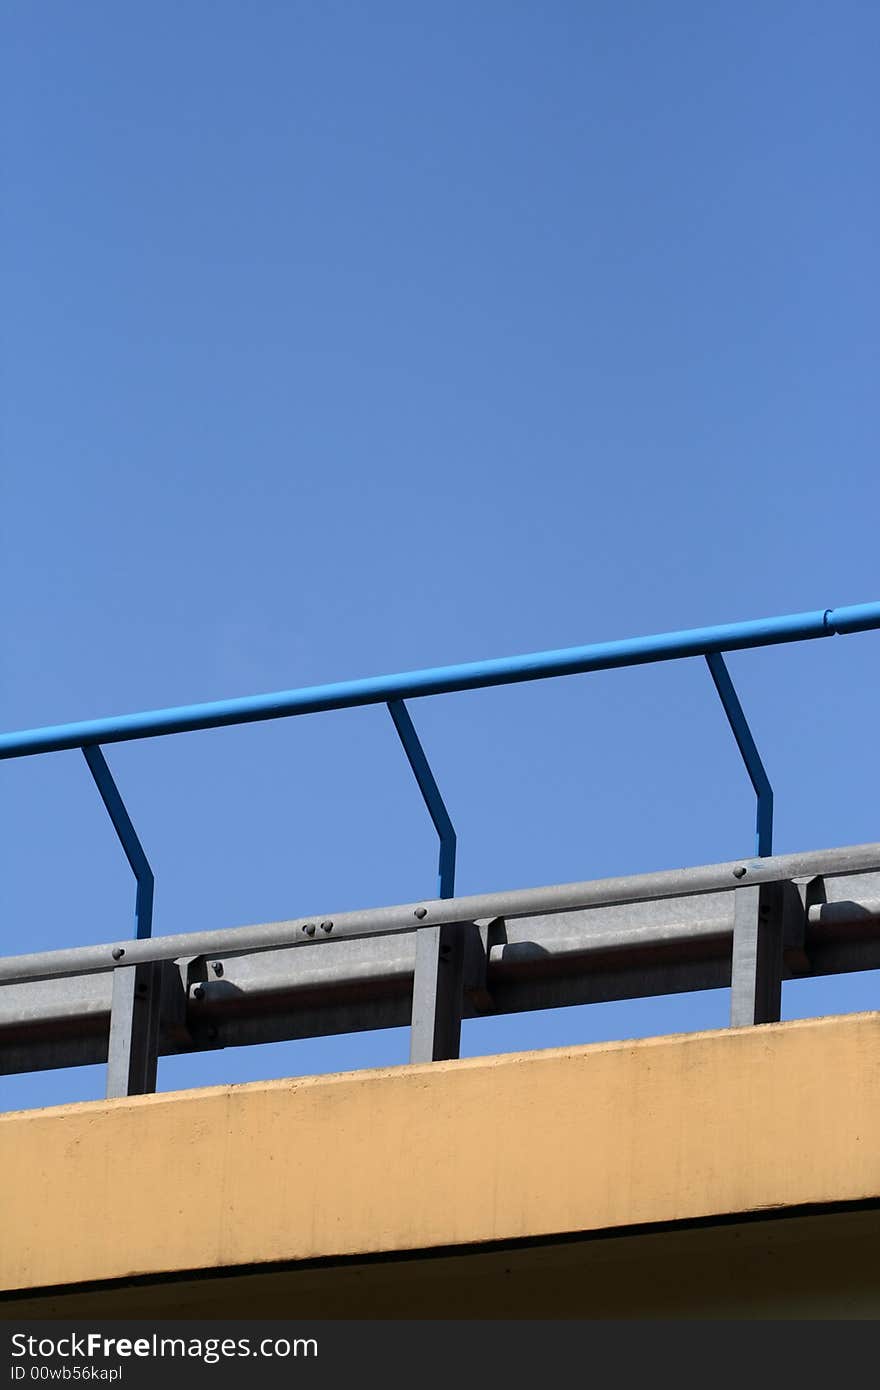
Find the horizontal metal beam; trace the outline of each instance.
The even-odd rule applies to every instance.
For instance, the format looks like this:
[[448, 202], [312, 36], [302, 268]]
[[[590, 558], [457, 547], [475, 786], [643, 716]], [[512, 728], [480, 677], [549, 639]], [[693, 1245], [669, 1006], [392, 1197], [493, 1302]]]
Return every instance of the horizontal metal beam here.
[[[657, 875], [434, 903], [430, 918], [473, 921], [482, 944], [483, 973], [475, 974], [473, 958], [464, 967], [462, 1017], [466, 1018], [729, 986], [737, 899], [743, 882], [781, 883], [788, 899], [782, 917], [783, 979], [880, 968], [880, 844]], [[225, 930], [127, 944], [133, 948], [162, 948], [168, 961], [158, 1045], [160, 1055], [409, 1025], [411, 1014], [419, 922], [410, 908], [407, 930], [336, 937], [314, 921], [315, 937], [299, 932], [301, 941], [323, 941], [322, 949], [303, 951], [289, 944], [266, 946], [266, 935], [292, 924]], [[99, 973], [44, 973], [41, 979], [0, 986], [0, 1074], [106, 1060], [112, 995], [112, 966], [103, 965]], [[464, 918], [445, 917], [465, 903], [481, 907]], [[646, 891], [667, 887], [675, 877], [688, 887], [676, 893]], [[111, 948], [100, 947], [104, 962]]]
[[766, 883], [812, 876], [870, 871], [880, 864], [880, 843], [762, 858], [736, 860], [721, 864], [528, 889], [483, 894], [270, 923], [174, 935], [11, 956], [0, 959], [0, 984], [109, 971], [121, 963], [128, 965], [201, 956], [226, 956], [289, 947], [326, 947], [341, 939], [355, 939], [409, 932], [420, 926], [498, 918], [508, 919], [571, 911], [575, 909], [712, 893], [748, 883]]
[[880, 602], [675, 632], [312, 687], [302, 689], [93, 720], [0, 735], [0, 759], [75, 748], [92, 743], [111, 743], [305, 714], [542, 679], [818, 638], [880, 628]]

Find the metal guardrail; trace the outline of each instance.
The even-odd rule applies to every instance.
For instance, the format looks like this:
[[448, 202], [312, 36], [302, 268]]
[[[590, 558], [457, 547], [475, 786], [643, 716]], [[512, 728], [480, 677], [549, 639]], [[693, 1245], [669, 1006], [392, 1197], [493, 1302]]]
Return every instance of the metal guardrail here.
[[[374, 678], [0, 735], [0, 760], [77, 748], [81, 749], [136, 879], [135, 942], [113, 947], [111, 959], [89, 970], [80, 951], [48, 953], [55, 965], [30, 977], [20, 975], [25, 956], [0, 961], [0, 983], [23, 985], [113, 970], [113, 985], [106, 1055], [110, 1058], [109, 1095], [154, 1089], [156, 1061], [169, 1025], [161, 1001], [169, 965], [194, 948], [194, 942], [173, 950], [174, 937], [144, 951], [152, 931], [153, 874], [101, 749], [105, 744], [385, 702], [439, 837], [438, 900], [450, 900], [452, 915], [421, 907], [405, 929], [415, 934], [415, 957], [410, 974], [415, 1058], [457, 1055], [461, 1013], [457, 999], [474, 946], [475, 909], [468, 899], [454, 901], [456, 833], [405, 703], [407, 699], [691, 657], [704, 657], [756, 794], [756, 854], [759, 860], [772, 856], [773, 791], [722, 653], [880, 628], [880, 603], [872, 603]], [[754, 867], [748, 884], [734, 895], [746, 926], [733, 931], [732, 979], [737, 980], [737, 941], [749, 938], [753, 954], [765, 938], [763, 918], [781, 919], [769, 896], [771, 879], [756, 879]], [[341, 937], [340, 922], [301, 923], [308, 938]], [[503, 894], [494, 896], [490, 917], [501, 919]], [[757, 980], [767, 976], [762, 964], [747, 966]], [[771, 880], [779, 886], [792, 877], [780, 871]], [[34, 1019], [51, 1032], [50, 1023], [38, 1010]], [[23, 995], [17, 995], [25, 1019], [31, 1017]], [[216, 955], [222, 948], [220, 934], [209, 949]], [[70, 971], [57, 968], [69, 957], [74, 963]], [[374, 934], [386, 936], [399, 929], [386, 927]], [[774, 1012], [766, 1000], [757, 1013]], [[687, 895], [708, 890], [688, 887]]]
[[457, 1057], [462, 1019], [562, 1006], [731, 986], [730, 1024], [740, 1026], [779, 1019], [783, 980], [880, 968], [880, 843], [613, 879], [414, 903], [329, 916], [33, 953], [0, 959], [0, 1074], [108, 1061], [108, 1095], [153, 1090], [158, 1056], [288, 1039], [411, 1025], [411, 1061]]

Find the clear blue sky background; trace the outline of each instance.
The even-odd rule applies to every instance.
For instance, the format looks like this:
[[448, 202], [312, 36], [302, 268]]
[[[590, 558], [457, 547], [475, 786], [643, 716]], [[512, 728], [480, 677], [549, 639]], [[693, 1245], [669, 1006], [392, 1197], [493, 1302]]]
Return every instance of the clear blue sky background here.
[[[185, 5], [7, 0], [2, 27], [2, 726], [9, 729], [877, 598], [878, 100], [880, 12], [872, 2], [803, 0], [418, 3], [190, 0]], [[752, 850], [752, 794], [702, 661], [415, 702], [411, 708], [460, 834], [459, 891], [474, 892], [730, 859]], [[386, 711], [378, 708], [113, 747], [108, 756], [157, 875], [156, 932], [207, 928], [410, 900], [432, 892], [436, 844]], [[779, 852], [880, 840], [875, 739], [880, 634], [732, 656], [730, 664], [776, 789]], [[108, 940], [130, 931], [133, 881], [80, 755], [74, 752], [3, 764], [0, 930], [4, 952]], [[466, 1053], [725, 1024], [728, 1000], [724, 992], [468, 1024]], [[406, 1060], [406, 1032], [395, 1032], [163, 1061], [162, 1088]], [[0, 1105], [13, 1106], [102, 1095], [103, 1069], [0, 1080]], [[873, 1006], [880, 982], [872, 976], [785, 987], [786, 1014]]]

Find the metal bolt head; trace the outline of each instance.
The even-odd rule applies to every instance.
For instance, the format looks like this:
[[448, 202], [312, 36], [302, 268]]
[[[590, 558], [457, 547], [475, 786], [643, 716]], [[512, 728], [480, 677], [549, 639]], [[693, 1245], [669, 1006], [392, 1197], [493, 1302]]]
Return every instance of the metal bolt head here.
[[118, 961], [123, 957], [125, 953], [124, 948], [117, 947], [112, 949], [111, 954], [113, 959]]
[[423, 907], [415, 909], [414, 915], [417, 919], [422, 920], [427, 916], [427, 909]]
[[214, 974], [219, 977], [223, 975], [224, 971], [224, 967], [222, 961], [214, 961], [210, 964]]
[[203, 984], [196, 984], [192, 990], [192, 997], [197, 1000], [202, 1000], [205, 996], [205, 990]]
[[737, 866], [733, 871], [733, 876], [739, 879], [744, 877], [747, 873], [746, 867], [742, 866]]
[[315, 935], [316, 927], [313, 923], [303, 925], [302, 932], [311, 937]]
[[326, 920], [321, 923], [321, 927], [324, 932], [329, 934], [333, 929], [334, 923], [330, 920]]

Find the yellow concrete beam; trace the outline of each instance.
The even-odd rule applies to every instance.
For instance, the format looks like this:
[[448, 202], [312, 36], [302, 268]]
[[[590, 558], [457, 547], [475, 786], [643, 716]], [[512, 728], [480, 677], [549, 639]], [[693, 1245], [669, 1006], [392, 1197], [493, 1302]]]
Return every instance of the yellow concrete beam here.
[[742, 1029], [82, 1104], [0, 1117], [0, 1289], [10, 1291], [159, 1274], [551, 1237], [818, 1204], [868, 1200], [880, 1196], [880, 1015], [874, 1013]]

